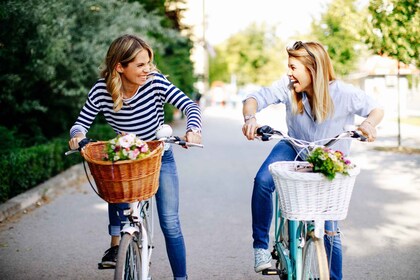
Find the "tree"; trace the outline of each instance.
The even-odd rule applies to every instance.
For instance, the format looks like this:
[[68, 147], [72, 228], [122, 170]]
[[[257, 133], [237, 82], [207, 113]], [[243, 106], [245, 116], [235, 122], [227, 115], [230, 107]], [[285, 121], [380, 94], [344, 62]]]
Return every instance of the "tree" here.
[[[397, 75], [399, 80], [400, 68], [400, 62], [420, 66], [419, 53], [420, 27], [419, 28], [420, 16], [420, 10], [419, 12], [420, 2], [417, 0], [371, 0], [368, 8], [370, 15], [365, 22], [366, 27], [362, 34], [365, 41], [371, 50], [379, 55], [392, 57], [397, 60]], [[400, 106], [400, 98], [399, 81], [398, 83], [397, 97], [398, 125], [398, 147], [401, 147]]]
[[327, 7], [326, 12], [322, 14], [320, 20], [312, 22], [312, 35], [317, 40], [327, 47], [330, 56], [333, 62], [336, 73], [341, 76], [345, 76], [355, 69], [360, 53], [360, 40], [359, 30], [360, 26], [359, 22], [361, 22], [364, 14], [364, 10], [358, 10], [355, 4], [355, 0], [333, 0]]
[[415, 64], [417, 67], [420, 66], [419, 54], [420, 28], [419, 21], [420, 23], [420, 2], [417, 0], [371, 0], [368, 8], [370, 15], [365, 21], [365, 28], [362, 34], [365, 41], [369, 48], [379, 55], [392, 57], [406, 64]]
[[270, 84], [281, 75], [283, 74], [286, 64], [285, 60], [286, 56], [285, 47], [276, 36], [274, 27], [270, 29], [263, 25], [252, 24], [245, 29], [227, 39], [224, 43], [215, 47], [216, 52], [216, 56], [210, 60], [210, 81], [221, 80], [228, 83], [231, 76], [235, 75], [237, 79], [238, 85], [244, 85], [250, 83], [254, 83], [262, 85], [266, 85]]
[[[148, 11], [137, 1], [131, 2], [116, 0], [99, 1], [91, 0], [80, 1], [76, 0], [61, 1], [41, 0], [20, 1], [16, 0], [4, 0], [0, 7], [0, 77], [0, 102], [2, 109], [0, 113], [0, 125], [28, 139], [29, 144], [33, 144], [68, 131], [86, 98], [87, 92], [98, 77], [100, 67], [108, 47], [112, 40], [125, 33], [134, 33], [143, 37], [151, 44], [155, 51], [165, 58], [172, 48], [181, 50], [171, 52], [178, 61], [166, 64], [162, 67], [174, 78], [182, 80], [182, 86], [188, 90], [192, 87], [192, 81], [186, 69], [191, 65], [187, 48], [189, 47], [188, 38], [183, 37], [178, 30], [162, 26], [163, 18], [167, 15]], [[179, 69], [183, 69], [185, 73], [179, 73]]]

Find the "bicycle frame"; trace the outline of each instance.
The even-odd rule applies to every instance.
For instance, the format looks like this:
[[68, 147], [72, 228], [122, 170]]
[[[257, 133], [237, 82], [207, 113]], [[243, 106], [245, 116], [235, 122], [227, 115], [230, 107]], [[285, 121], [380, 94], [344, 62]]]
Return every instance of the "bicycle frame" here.
[[142, 279], [148, 279], [150, 267], [149, 265], [151, 258], [153, 247], [154, 225], [154, 221], [153, 217], [154, 209], [153, 197], [148, 200], [130, 203], [130, 210], [124, 211], [124, 215], [129, 219], [123, 227], [121, 231], [121, 235], [126, 233], [132, 235], [136, 235], [140, 240], [136, 241], [141, 251], [141, 259], [143, 260], [141, 263], [141, 273]]
[[[301, 279], [302, 275], [303, 259], [303, 248], [304, 236], [302, 236], [302, 232], [303, 222], [288, 220], [282, 218], [278, 200], [278, 195], [276, 192], [275, 211], [275, 236], [273, 258], [276, 259], [276, 270], [267, 270], [263, 271], [263, 275], [274, 275], [287, 276], [287, 280]], [[284, 240], [284, 233], [288, 238], [288, 240]], [[285, 244], [288, 243], [288, 246]]]

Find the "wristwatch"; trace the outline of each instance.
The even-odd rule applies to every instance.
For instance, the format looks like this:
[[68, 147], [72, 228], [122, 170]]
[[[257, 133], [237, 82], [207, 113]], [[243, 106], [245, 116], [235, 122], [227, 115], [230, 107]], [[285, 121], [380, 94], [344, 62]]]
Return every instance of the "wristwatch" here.
[[256, 117], [254, 116], [256, 115], [252, 114], [250, 115], [245, 115], [244, 118], [244, 122], [246, 122], [251, 119]]
[[187, 132], [188, 134], [188, 132], [192, 132], [196, 134], [201, 134], [201, 130], [199, 128], [195, 127], [192, 127], [188, 129]]

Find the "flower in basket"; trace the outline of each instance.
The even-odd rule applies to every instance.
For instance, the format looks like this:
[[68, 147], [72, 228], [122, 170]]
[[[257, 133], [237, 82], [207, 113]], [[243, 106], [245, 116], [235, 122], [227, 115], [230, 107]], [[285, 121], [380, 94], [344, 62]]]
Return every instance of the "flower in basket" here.
[[307, 161], [312, 164], [312, 168], [313, 172], [319, 172], [324, 174], [329, 180], [333, 180], [338, 172], [342, 174], [348, 175], [348, 170], [354, 166], [351, 163], [348, 159], [344, 157], [343, 153], [340, 151], [335, 151], [331, 149], [327, 148], [318, 147], [309, 154]]
[[141, 159], [146, 157], [150, 154], [150, 150], [146, 142], [141, 140], [134, 134], [127, 134], [125, 135], [118, 135], [117, 137], [110, 140], [106, 142], [106, 151], [105, 160], [115, 161], [124, 160], [134, 160]]

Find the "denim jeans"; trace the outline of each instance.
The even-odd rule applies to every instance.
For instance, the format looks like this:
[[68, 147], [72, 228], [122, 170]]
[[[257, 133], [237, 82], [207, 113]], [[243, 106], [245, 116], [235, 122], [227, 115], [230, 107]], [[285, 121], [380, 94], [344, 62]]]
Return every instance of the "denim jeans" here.
[[342, 251], [341, 238], [339, 233], [338, 222], [336, 221], [326, 221], [325, 226], [325, 230], [332, 233], [338, 233], [332, 236], [328, 235], [324, 235], [324, 243], [327, 255], [327, 257], [330, 269], [330, 280], [341, 280], [343, 276], [342, 275]]
[[[274, 181], [269, 171], [268, 166], [272, 163], [279, 161], [286, 161], [301, 160], [297, 158], [297, 153], [289, 143], [284, 141], [281, 141], [275, 145], [269, 155], [263, 163], [256, 175], [254, 181], [254, 185], [251, 204], [252, 216], [253, 244], [253, 248], [259, 248], [268, 249], [269, 245], [269, 235], [273, 214], [273, 193], [275, 189]], [[341, 275], [341, 244], [340, 239], [336, 236], [334, 239], [332, 264], [331, 268], [334, 269], [334, 275]], [[326, 229], [331, 231], [332, 225], [336, 225], [336, 222], [326, 221]]]
[[[180, 280], [186, 279], [186, 251], [178, 213], [179, 207], [179, 184], [176, 165], [171, 147], [163, 154], [159, 182], [159, 188], [155, 196], [160, 226], [164, 235], [167, 253], [175, 280]], [[126, 208], [127, 204], [121, 203], [119, 204], [109, 204], [109, 222], [110, 220], [109, 231], [110, 235], [119, 235], [121, 228], [121, 222], [125, 217], [118, 210]]]

